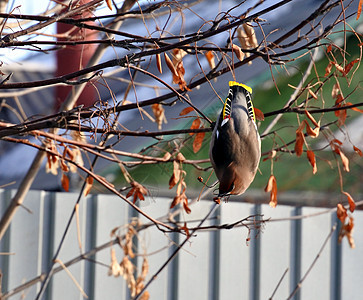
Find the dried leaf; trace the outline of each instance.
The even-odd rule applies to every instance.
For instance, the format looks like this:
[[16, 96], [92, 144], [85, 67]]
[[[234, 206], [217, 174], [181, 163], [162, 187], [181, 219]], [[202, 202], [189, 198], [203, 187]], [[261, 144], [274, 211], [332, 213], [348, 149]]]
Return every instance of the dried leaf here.
[[59, 160], [61, 168], [61, 169], [63, 172], [67, 172], [69, 171], [69, 167], [67, 165], [64, 161], [65, 160], [61, 159]]
[[337, 216], [339, 220], [340, 220], [343, 225], [345, 222], [346, 217], [348, 216], [346, 208], [341, 204], [339, 202], [337, 205]]
[[180, 195], [179, 196], [175, 196], [171, 204], [170, 209], [174, 208], [175, 206], [181, 202], [182, 198]]
[[335, 105], [339, 107], [339, 105], [343, 100], [344, 102], [344, 99], [342, 95], [340, 94], [338, 95], [337, 95], [335, 103]]
[[193, 146], [193, 152], [196, 153], [200, 150], [205, 136], [205, 132], [200, 132], [196, 134], [194, 139]]
[[329, 44], [328, 48], [327, 46], [327, 53], [330, 53], [332, 49], [332, 44]]
[[337, 63], [333, 63], [337, 70], [343, 74], [344, 76], [345, 74], [344, 68]]
[[183, 58], [183, 57], [187, 55], [187, 52], [185, 50], [177, 48], [174, 48], [173, 51], [173, 62], [175, 66], [176, 64], [176, 63], [181, 61]]
[[299, 157], [301, 156], [303, 152], [303, 148], [304, 142], [305, 140], [304, 135], [302, 131], [296, 131], [296, 135], [295, 150], [296, 155]]
[[178, 162], [182, 162], [186, 160], [182, 153], [179, 152], [176, 157], [176, 159]]
[[128, 256], [125, 255], [123, 259], [120, 264], [120, 269], [121, 267], [120, 273], [128, 283], [129, 284], [134, 280], [133, 276], [134, 270], [134, 266], [129, 259]]
[[72, 150], [73, 159], [71, 160], [76, 163], [74, 164], [70, 164], [70, 170], [72, 173], [76, 173], [78, 168], [77, 165], [79, 166], [83, 166], [84, 164], [81, 152], [79, 148], [77, 147]]
[[327, 77], [330, 73], [332, 69], [333, 64], [334, 63], [330, 61], [325, 69], [325, 72], [324, 77]]
[[125, 236], [125, 243], [121, 245], [124, 252], [125, 256], [130, 256], [130, 258], [134, 258], [135, 257], [135, 253], [133, 251], [133, 238], [135, 234], [135, 232], [134, 228], [130, 223], [128, 226], [128, 230]]
[[181, 173], [179, 167], [179, 163], [177, 161], [173, 161], [173, 167], [174, 165], [173, 173], [169, 181], [169, 189], [171, 189], [178, 183], [180, 179], [180, 175]]
[[305, 127], [307, 122], [305, 121], [307, 120], [303, 120], [300, 124], [297, 130], [295, 131], [298, 132], [303, 132], [303, 131]]
[[353, 149], [358, 155], [362, 157], [363, 155], [362, 151], [360, 149], [353, 145]]
[[[187, 91], [191, 91], [190, 87], [189, 89], [186, 82], [184, 79], [184, 77], [185, 71], [183, 66], [183, 62], [181, 62], [177, 65], [179, 66], [182, 68], [177, 67], [179, 68], [177, 70], [179, 75], [178, 80], [176, 83], [180, 86], [179, 87], [182, 91], [187, 90]], [[179, 71], [180, 69], [182, 71]]]
[[110, 10], [112, 10], [112, 0], [105, 0], [107, 5]]
[[165, 161], [167, 161], [171, 158], [171, 154], [168, 152], [166, 152], [163, 157], [164, 162]]
[[69, 192], [69, 180], [68, 176], [64, 173], [62, 175], [61, 182], [63, 189], [67, 192]]
[[191, 210], [188, 205], [188, 200], [186, 196], [182, 199], [184, 200], [183, 203], [183, 207], [186, 213], [189, 214], [191, 213]]
[[307, 157], [310, 163], [313, 168], [313, 174], [316, 174], [317, 170], [316, 160], [315, 159], [315, 155], [313, 151], [309, 150], [307, 150]]
[[174, 78], [175, 75], [176, 76], [178, 77], [178, 74], [171, 60], [167, 54], [165, 52], [164, 55], [165, 61], [167, 66], [171, 72]]
[[275, 208], [277, 205], [277, 188], [276, 179], [274, 175], [271, 175], [265, 188], [265, 192], [270, 192], [270, 200], [269, 205], [273, 208]]
[[209, 65], [211, 69], [214, 69], [215, 67], [215, 57], [212, 51], [207, 51], [205, 54], [205, 56], [207, 59]]
[[148, 274], [149, 270], [149, 265], [148, 261], [146, 257], [144, 257], [141, 271], [141, 275], [140, 276], [145, 279], [147, 274]]
[[133, 203], [135, 204], [137, 200], [137, 199], [144, 200], [145, 200], [144, 195], [146, 195], [148, 194], [148, 190], [142, 185], [139, 183], [135, 181], [131, 181], [130, 183], [132, 188], [131, 189], [126, 196], [126, 198], [127, 198], [133, 195]]
[[336, 139], [334, 139], [331, 141], [331, 145], [332, 144], [340, 146], [343, 144], [340, 140]]
[[[339, 118], [341, 112], [340, 111], [342, 110], [335, 110], [334, 112], [335, 116]], [[338, 104], [337, 107], [340, 108], [341, 106], [341, 104]]]
[[140, 300], [149, 300], [150, 299], [150, 295], [148, 291], [146, 291], [141, 295]]
[[316, 121], [314, 117], [313, 117], [309, 111], [305, 110], [305, 114], [313, 124], [317, 127], [319, 127], [319, 123], [317, 122]]
[[360, 61], [359, 58], [356, 59], [347, 64], [344, 69], [344, 73], [345, 75], [348, 74], [353, 67], [354, 65]]
[[[249, 40], [246, 33], [245, 32], [243, 28], [239, 27], [237, 30], [237, 33], [238, 39], [241, 45], [242, 49], [247, 49], [251, 48], [251, 45], [249, 44]], [[247, 57], [249, 56], [249, 53], [246, 53]]]
[[64, 148], [63, 157], [64, 158], [66, 154], [73, 162], [75, 158], [75, 155], [73, 151], [68, 147], [67, 146]]
[[[46, 173], [50, 173], [54, 175], [57, 175], [58, 173], [58, 169], [59, 165], [58, 158], [59, 160], [58, 156], [56, 156], [47, 152], [47, 161], [48, 163], [46, 165]], [[54, 145], [54, 149], [51, 148], [52, 151], [57, 151]]]
[[[351, 109], [358, 112], [363, 113], [363, 110], [356, 107], [351, 107], [353, 108], [349, 108]], [[346, 104], [347, 106], [350, 105], [348, 106], [353, 105], [351, 102], [347, 102]]]
[[179, 182], [179, 183], [176, 190], [176, 195], [179, 196], [182, 194], [182, 188], [184, 192], [185, 188], [186, 185], [183, 179], [183, 177]]
[[350, 171], [349, 168], [349, 160], [341, 150], [340, 149], [339, 154], [340, 155], [342, 162], [344, 171], [348, 172]]
[[86, 137], [82, 132], [78, 131], [72, 131], [71, 134], [72, 139], [79, 142], [86, 142]]
[[120, 265], [117, 260], [116, 255], [114, 248], [111, 248], [111, 263], [108, 272], [108, 276], [112, 276], [117, 277], [121, 275], [121, 269]]
[[[344, 124], [345, 124], [346, 119], [347, 115], [347, 113], [346, 109], [343, 109], [335, 111], [335, 114], [338, 118], [338, 125], [341, 126]], [[339, 104], [339, 106], [344, 106], [340, 104]]]
[[184, 224], [181, 228], [180, 226], [180, 230], [184, 230], [186, 234], [187, 237], [191, 236], [190, 235], [189, 229], [187, 228], [187, 224], [185, 221]]
[[362, 10], [363, 0], [360, 0], [360, 1], [358, 5], [357, 15], [356, 20], [358, 20], [361, 14]]
[[155, 119], [155, 120], [158, 125], [158, 129], [161, 130], [162, 126], [162, 122], [167, 123], [167, 121], [165, 115], [165, 111], [162, 105], [158, 103], [156, 103], [152, 105], [152, 109]]
[[273, 149], [274, 150], [272, 150], [269, 152], [267, 157], [262, 160], [265, 161], [271, 159], [272, 159], [276, 156], [277, 152], [277, 151]]
[[160, 73], [161, 75], [162, 73], [162, 67], [161, 58], [161, 54], [159, 53], [157, 54], [156, 55], [156, 62], [157, 68]]
[[[351, 108], [351, 109], [358, 112], [363, 113], [363, 110], [356, 107], [355, 107]], [[348, 106], [348, 103], [347, 104]], [[350, 105], [351, 105], [351, 104], [350, 103]]]
[[133, 187], [132, 189], [129, 189], [131, 190], [127, 193], [126, 198], [129, 198], [132, 194], [133, 196], [134, 191]]
[[317, 95], [309, 88], [308, 91], [311, 96], [315, 99], [318, 99]]
[[349, 208], [350, 212], [354, 212], [356, 205], [354, 200], [351, 195], [347, 192], [345, 192], [343, 191], [342, 193], [347, 196], [348, 201], [349, 205]]
[[266, 192], [271, 192], [273, 187], [273, 182], [275, 179], [274, 175], [270, 175], [268, 182], [264, 190]]
[[342, 142], [337, 139], [333, 139], [330, 143], [330, 145], [334, 153], [335, 152], [336, 154], [340, 154], [340, 147], [342, 144]]
[[338, 96], [340, 92], [339, 85], [337, 82], [333, 87], [332, 90], [331, 95], [334, 100], [337, 96]]
[[135, 204], [137, 200], [138, 199], [143, 200], [141, 201], [145, 200], [145, 199], [143, 195], [140, 191], [135, 191], [133, 201], [134, 205]]
[[114, 228], [113, 228], [110, 233], [111, 238], [112, 237], [115, 237], [116, 236], [116, 232], [118, 231], [120, 227], [118, 226]]
[[250, 22], [247, 22], [243, 24], [243, 27], [245, 31], [248, 38], [249, 43], [250, 47], [255, 48], [259, 47], [258, 46], [257, 38], [253, 27], [252, 26]]
[[235, 44], [232, 44], [232, 51], [237, 57], [240, 61], [243, 61], [245, 55], [242, 51], [240, 47]]
[[346, 234], [348, 241], [348, 242], [351, 248], [353, 249], [355, 248], [355, 244], [353, 236], [354, 220], [352, 216], [350, 216], [349, 219], [347, 226], [346, 224], [345, 227]]
[[355, 248], [355, 245], [353, 235], [354, 224], [354, 220], [352, 216], [349, 216], [349, 218], [348, 223], [343, 225], [339, 234], [338, 239], [339, 244], [346, 235], [348, 242], [351, 248]]
[[191, 210], [188, 205], [188, 200], [186, 194], [185, 195], [186, 189], [186, 183], [185, 183], [183, 178], [181, 178], [177, 188], [176, 195], [173, 200], [171, 204], [170, 209], [181, 203], [183, 204], [183, 207], [187, 214], [188, 214], [192, 211]]
[[84, 196], [87, 196], [89, 193], [91, 191], [94, 179], [93, 177], [89, 176], [86, 179], [86, 185], [84, 191]]
[[182, 61], [178, 61], [174, 66], [176, 70], [177, 74], [176, 76], [173, 76], [173, 83], [178, 84], [185, 83], [184, 79], [185, 71]]
[[320, 130], [320, 126], [316, 127], [317, 128], [312, 129], [308, 123], [306, 121], [306, 131], [307, 133], [310, 137], [315, 138], [319, 135]]
[[185, 70], [183, 66], [183, 62], [181, 61], [177, 63], [176, 68], [177, 75], [173, 75], [173, 83], [178, 84], [180, 89], [183, 91], [185, 90], [190, 91], [190, 90], [187, 86], [186, 82], [184, 78]]
[[[190, 128], [191, 129], [199, 129], [200, 127], [201, 122], [199, 118], [195, 118], [197, 119], [194, 119]], [[193, 135], [196, 133], [191, 132], [188, 134]]]
[[180, 112], [179, 116], [183, 116], [188, 114], [193, 111], [194, 111], [194, 108], [189, 106], [185, 108]]
[[[247, 50], [252, 48], [254, 47], [250, 44], [250, 40], [246, 33], [244, 28], [243, 27], [239, 27], [237, 30], [238, 39], [242, 49]], [[250, 52], [245, 52], [245, 56], [246, 58], [250, 57]], [[252, 61], [249, 61], [248, 64], [251, 65], [252, 63]]]
[[187, 86], [186, 82], [184, 79], [185, 70], [183, 64], [182, 58], [187, 54], [187, 52], [181, 49], [173, 49], [173, 59], [172, 63], [174, 67], [175, 71], [175, 74], [173, 71], [173, 83], [178, 84], [180, 89], [183, 91], [186, 90], [190, 91], [190, 90]]
[[259, 109], [254, 107], [254, 111], [256, 119], [256, 120], [260, 121], [264, 121], [264, 116], [263, 112]]

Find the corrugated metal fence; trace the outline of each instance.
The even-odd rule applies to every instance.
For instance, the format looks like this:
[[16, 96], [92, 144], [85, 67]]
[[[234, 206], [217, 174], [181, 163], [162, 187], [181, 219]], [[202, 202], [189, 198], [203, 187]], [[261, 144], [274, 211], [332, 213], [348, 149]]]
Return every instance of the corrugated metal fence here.
[[[284, 273], [288, 269], [273, 299], [286, 299], [313, 262], [337, 219], [334, 212], [326, 213], [307, 218], [289, 218], [300, 215], [313, 215], [327, 210], [319, 208], [299, 208], [280, 205], [274, 209], [267, 206], [230, 202], [222, 204], [209, 224], [230, 224], [253, 214], [262, 214], [265, 219], [272, 218], [259, 230], [250, 232], [251, 240], [247, 244], [248, 231], [247, 227], [198, 232], [177, 256], [149, 287], [150, 299], [199, 299], [269, 299]], [[20, 208], [0, 245], [0, 266], [2, 273], [2, 292], [6, 295], [46, 271], [61, 238], [77, 198], [77, 194], [31, 191], [24, 203], [27, 209]], [[91, 256], [92, 262], [84, 259], [70, 266], [69, 270], [90, 299], [131, 299], [123, 277], [114, 278], [107, 275], [111, 249], [106, 245], [112, 241], [110, 233], [113, 228], [128, 223], [134, 215], [132, 210], [119, 198], [109, 195], [88, 196], [80, 202], [79, 214], [82, 252], [78, 245], [76, 222], [74, 219], [59, 256], [60, 260], [65, 263], [98, 246], [105, 245], [102, 250]], [[355, 233], [356, 249], [350, 249], [345, 239], [341, 246], [337, 244], [337, 230], [332, 236], [294, 299], [361, 299], [363, 292], [363, 212], [355, 211]], [[177, 233], [164, 234], [153, 227], [141, 232], [137, 241], [138, 253], [149, 253], [150, 277], [165, 261], [173, 249], [172, 242], [178, 243], [184, 237]], [[81, 293], [65, 271], [55, 273], [43, 299], [83, 299]], [[155, 218], [166, 215], [170, 204], [170, 198], [153, 198], [141, 203], [142, 209]], [[182, 220], [197, 220], [203, 218], [212, 206], [213, 201], [201, 201], [192, 206], [192, 214], [180, 216]], [[39, 282], [8, 299], [34, 299], [40, 287]], [[0, 190], [0, 210], [2, 215], [14, 191]], [[122, 260], [122, 250], [115, 244], [117, 259]], [[140, 256], [135, 262], [140, 266], [141, 262]]]

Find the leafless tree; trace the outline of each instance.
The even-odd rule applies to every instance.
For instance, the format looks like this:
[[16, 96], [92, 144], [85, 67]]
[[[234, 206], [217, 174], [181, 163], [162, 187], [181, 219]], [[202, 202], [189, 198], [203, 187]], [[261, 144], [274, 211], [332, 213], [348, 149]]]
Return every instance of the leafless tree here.
[[[185, 165], [190, 165], [209, 174], [212, 170], [207, 157], [186, 157], [182, 153], [185, 145], [192, 145], [192, 152], [198, 153], [203, 145], [207, 145], [216, 117], [205, 109], [205, 103], [193, 97], [193, 92], [202, 90], [214, 93], [216, 101], [224, 100], [218, 85], [227, 79], [239, 81], [239, 73], [261, 63], [270, 70], [270, 78], [278, 92], [279, 88], [276, 74], [306, 61], [297, 85], [291, 85], [292, 94], [284, 105], [277, 102], [274, 111], [264, 111], [264, 99], [255, 111], [259, 124], [262, 143], [269, 139], [268, 146], [263, 147], [263, 159], [271, 161], [271, 176], [267, 179], [266, 192], [270, 192], [270, 206], [277, 206], [277, 185], [273, 169], [279, 167], [278, 158], [291, 153], [300, 157], [305, 152], [314, 172], [318, 176], [315, 153], [328, 147], [334, 155], [341, 184], [341, 192], [347, 200], [350, 212], [341, 203], [336, 209], [343, 226], [342, 236], [347, 236], [352, 244], [353, 213], [356, 203], [343, 186], [343, 172], [349, 172], [349, 160], [343, 151], [343, 143], [334, 137], [333, 127], [345, 132], [345, 122], [348, 112], [361, 113], [363, 104], [357, 96], [361, 88], [353, 76], [359, 71], [362, 48], [361, 34], [354, 29], [350, 22], [359, 18], [361, 6], [357, 8], [356, 1], [340, 0], [327, 0], [319, 2], [306, 16], [283, 31], [267, 19], [273, 13], [278, 13], [293, 1], [285, 0], [270, 4], [262, 0], [252, 4], [248, 1], [236, 1], [235, 5], [210, 15], [197, 8], [204, 1], [178, 1], [140, 2], [127, 0], [120, 4], [111, 1], [95, 0], [91, 1], [50, 1], [47, 10], [37, 15], [21, 14], [21, 8], [1, 9], [1, 48], [36, 53], [40, 58], [67, 48], [93, 46], [88, 62], [80, 61], [78, 70], [35, 81], [13, 82], [4, 64], [0, 92], [2, 99], [1, 110], [8, 109], [18, 117], [18, 123], [0, 120], [0, 138], [3, 143], [20, 143], [39, 150], [0, 222], [0, 238], [2, 238], [30, 188], [45, 159], [48, 172], [61, 174], [61, 186], [68, 192], [71, 172], [78, 173], [82, 179], [78, 198], [64, 235], [68, 232], [70, 221], [75, 217], [79, 203], [92, 189], [103, 189], [117, 196], [150, 221], [147, 225], [131, 224], [128, 232], [114, 240], [125, 240], [125, 257], [131, 257], [133, 233], [155, 225], [161, 232], [178, 232], [186, 238], [158, 271], [163, 269], [197, 230], [219, 230], [241, 226], [255, 226], [254, 215], [223, 226], [203, 227], [204, 221], [211, 215], [212, 211], [196, 226], [173, 221], [175, 215], [183, 211], [191, 213], [190, 202], [187, 196]], [[171, 164], [173, 170], [165, 187], [178, 187], [170, 208], [181, 206], [163, 219], [155, 219], [145, 213], [135, 202], [144, 200], [149, 190], [131, 176], [129, 169], [135, 166]], [[29, 95], [54, 86], [59, 87], [70, 87], [54, 113], [41, 116], [24, 115], [21, 102], [12, 101], [22, 95]], [[96, 172], [96, 164], [102, 160], [119, 165], [126, 185], [117, 187]], [[137, 153], [119, 150], [117, 146], [130, 136], [152, 139], [151, 147], [154, 151]], [[13, 294], [37, 282], [42, 282], [41, 296], [52, 275], [63, 269], [54, 266], [63, 241], [60, 242], [51, 269], [19, 287]], [[297, 116], [291, 127], [297, 136], [289, 142], [280, 138], [281, 117], [288, 114]], [[145, 297], [145, 289], [156, 277], [146, 281], [144, 272], [137, 283], [128, 278], [134, 299]], [[180, 129], [164, 129], [169, 110], [174, 117], [191, 120], [193, 125]], [[141, 130], [129, 130], [121, 118], [126, 113], [139, 113]], [[91, 104], [83, 105], [77, 102], [86, 85], [95, 91]], [[351, 57], [347, 45], [348, 36], [353, 36], [360, 57]], [[144, 27], [142, 35], [121, 30], [129, 23]], [[71, 265], [110, 245], [99, 247], [64, 264]], [[322, 135], [326, 143], [320, 150], [311, 147], [312, 139]], [[127, 262], [120, 266], [113, 260], [110, 273], [127, 272]], [[328, 61], [323, 74], [315, 66], [322, 54]], [[65, 33], [55, 33], [53, 24], [67, 24], [70, 29]], [[202, 194], [211, 183], [200, 178]], [[333, 36], [338, 33], [345, 38], [342, 44], [337, 44]], [[328, 100], [324, 89], [329, 84], [334, 85]], [[117, 91], [110, 86], [115, 79], [120, 83], [121, 89]], [[175, 103], [183, 103], [183, 109], [175, 111]], [[191, 14], [196, 23], [191, 26], [187, 19]], [[362, 151], [353, 144], [354, 151], [362, 157]], [[90, 164], [83, 163], [84, 157], [92, 157]]]

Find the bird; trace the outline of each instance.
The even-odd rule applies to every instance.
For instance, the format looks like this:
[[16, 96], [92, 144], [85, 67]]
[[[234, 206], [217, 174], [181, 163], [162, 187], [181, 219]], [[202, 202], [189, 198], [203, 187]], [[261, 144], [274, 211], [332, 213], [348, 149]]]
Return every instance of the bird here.
[[233, 81], [229, 81], [229, 91], [220, 114], [214, 126], [210, 144], [209, 156], [214, 170], [219, 181], [219, 188], [218, 199], [232, 195], [240, 195], [245, 192], [255, 178], [261, 156], [261, 142], [257, 127], [253, 104], [251, 99], [252, 89], [246, 85]]

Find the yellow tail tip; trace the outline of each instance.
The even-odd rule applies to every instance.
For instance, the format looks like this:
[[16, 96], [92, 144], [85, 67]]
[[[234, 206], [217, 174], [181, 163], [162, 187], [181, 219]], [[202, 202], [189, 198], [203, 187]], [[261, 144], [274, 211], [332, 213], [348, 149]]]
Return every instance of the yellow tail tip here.
[[229, 85], [230, 87], [235, 86], [240, 86], [247, 90], [251, 95], [252, 93], [252, 88], [244, 84], [239, 83], [235, 81], [229, 81]]

